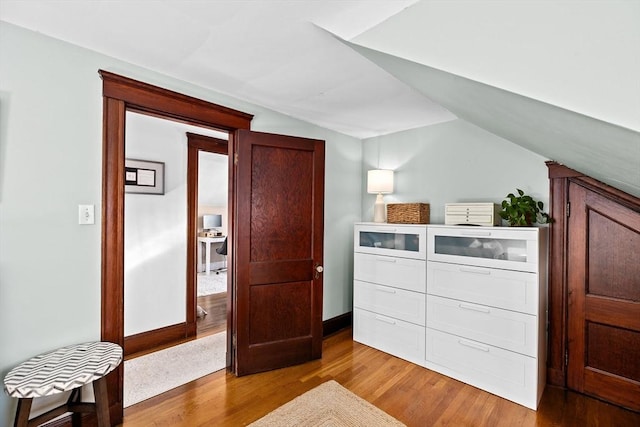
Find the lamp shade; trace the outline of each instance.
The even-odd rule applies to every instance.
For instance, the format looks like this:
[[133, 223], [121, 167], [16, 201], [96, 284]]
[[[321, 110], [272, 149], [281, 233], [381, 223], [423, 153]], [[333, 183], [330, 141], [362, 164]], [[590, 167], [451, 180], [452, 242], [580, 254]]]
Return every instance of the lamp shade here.
[[393, 193], [394, 179], [393, 170], [382, 170], [378, 169], [376, 170], [368, 170], [367, 189], [368, 193], [376, 194], [380, 193], [384, 194]]

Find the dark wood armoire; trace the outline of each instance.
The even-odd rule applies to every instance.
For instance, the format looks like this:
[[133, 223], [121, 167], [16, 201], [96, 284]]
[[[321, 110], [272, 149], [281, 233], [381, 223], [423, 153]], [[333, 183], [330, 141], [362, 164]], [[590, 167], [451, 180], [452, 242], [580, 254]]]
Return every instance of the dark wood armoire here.
[[547, 162], [550, 181], [551, 215], [556, 221], [551, 225], [549, 263], [549, 320], [548, 383], [578, 391], [640, 412], [640, 199], [613, 188], [555, 162]]

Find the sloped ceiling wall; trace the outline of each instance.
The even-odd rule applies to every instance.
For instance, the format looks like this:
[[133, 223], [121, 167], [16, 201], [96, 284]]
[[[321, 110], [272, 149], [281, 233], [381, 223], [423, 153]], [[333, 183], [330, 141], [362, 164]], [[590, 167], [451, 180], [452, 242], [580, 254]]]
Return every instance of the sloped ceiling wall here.
[[640, 55], [640, 1], [612, 1], [605, 2], [537, 2], [527, 1], [499, 2], [421, 1], [349, 43], [352, 48], [393, 75], [458, 116], [547, 158], [552, 159], [636, 196], [640, 195]]
[[353, 48], [398, 78], [416, 89], [458, 116], [487, 130], [547, 158], [552, 159], [640, 198], [640, 133], [481, 83], [363, 47], [352, 45]]

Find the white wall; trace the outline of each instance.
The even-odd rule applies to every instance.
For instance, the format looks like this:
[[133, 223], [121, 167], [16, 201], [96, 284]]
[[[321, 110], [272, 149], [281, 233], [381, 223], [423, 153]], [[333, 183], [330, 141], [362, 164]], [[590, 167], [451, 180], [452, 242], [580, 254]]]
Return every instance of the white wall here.
[[[0, 21], [0, 376], [4, 376], [15, 365], [35, 355], [61, 346], [100, 338], [100, 300], [102, 108], [102, 83], [96, 71], [103, 69], [254, 114], [253, 129], [326, 140], [325, 263], [324, 320], [351, 310], [352, 223], [360, 218], [361, 141], [301, 122], [262, 108], [95, 53]], [[17, 401], [3, 394], [0, 398], [0, 425], [10, 425]], [[96, 225], [78, 225], [78, 204], [96, 204]]]
[[226, 155], [203, 151], [199, 151], [198, 178], [198, 206], [211, 206], [226, 207], [228, 203], [228, 156]]
[[186, 133], [172, 122], [134, 113], [126, 113], [125, 154], [126, 158], [164, 162], [164, 195], [157, 195], [125, 193], [125, 218], [124, 331], [126, 336], [181, 323], [186, 322], [186, 267], [187, 193], [186, 189], [187, 143]]
[[500, 203], [508, 193], [520, 188], [545, 204], [548, 213], [549, 187], [547, 175], [546, 159], [462, 120], [449, 122], [365, 140], [363, 144], [363, 169], [362, 174], [363, 190], [363, 220], [372, 221], [375, 195], [366, 194], [366, 172], [370, 169], [391, 169], [395, 171], [394, 178], [395, 189], [393, 194], [385, 195], [385, 203], [403, 203], [422, 202], [430, 204], [430, 223], [444, 223], [444, 208], [446, 203], [461, 202], [489, 202]]

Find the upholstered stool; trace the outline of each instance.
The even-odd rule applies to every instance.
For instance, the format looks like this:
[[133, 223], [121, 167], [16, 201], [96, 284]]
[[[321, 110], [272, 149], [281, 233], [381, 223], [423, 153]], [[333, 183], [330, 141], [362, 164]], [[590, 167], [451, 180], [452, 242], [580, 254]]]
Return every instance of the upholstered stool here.
[[[4, 388], [8, 395], [19, 399], [14, 425], [16, 427], [36, 426], [68, 412], [78, 413], [85, 412], [96, 412], [99, 427], [110, 427], [107, 389], [105, 376], [121, 363], [123, 355], [122, 348], [116, 344], [105, 342], [90, 342], [61, 348], [55, 351], [37, 356], [19, 365], [9, 372], [4, 380]], [[33, 398], [55, 395], [67, 391], [72, 391], [67, 403], [29, 420], [29, 416]], [[92, 382], [96, 403], [81, 402], [81, 386]]]

